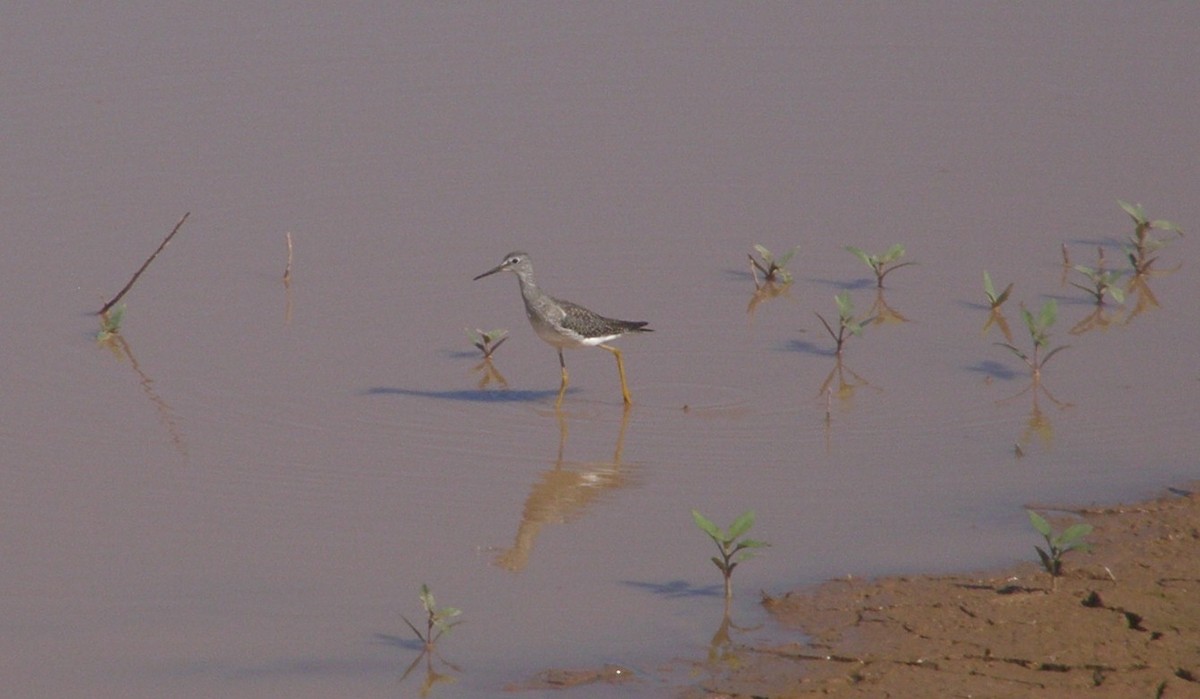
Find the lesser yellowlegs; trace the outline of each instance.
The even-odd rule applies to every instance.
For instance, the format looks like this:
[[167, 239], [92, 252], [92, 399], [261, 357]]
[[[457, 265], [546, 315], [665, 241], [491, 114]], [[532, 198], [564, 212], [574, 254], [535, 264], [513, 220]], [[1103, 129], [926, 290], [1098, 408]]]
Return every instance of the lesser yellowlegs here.
[[590, 346], [596, 346], [611, 352], [616, 359], [624, 402], [628, 406], [632, 401], [627, 386], [621, 351], [607, 343], [627, 334], [653, 331], [646, 327], [648, 321], [625, 321], [605, 317], [576, 304], [552, 297], [541, 290], [535, 283], [530, 255], [523, 252], [513, 252], [506, 255], [500, 265], [474, 278], [478, 280], [501, 271], [511, 271], [517, 275], [527, 316], [537, 336], [557, 349], [561, 368], [561, 385], [556, 405], [560, 404], [568, 384], [568, 376], [562, 349]]

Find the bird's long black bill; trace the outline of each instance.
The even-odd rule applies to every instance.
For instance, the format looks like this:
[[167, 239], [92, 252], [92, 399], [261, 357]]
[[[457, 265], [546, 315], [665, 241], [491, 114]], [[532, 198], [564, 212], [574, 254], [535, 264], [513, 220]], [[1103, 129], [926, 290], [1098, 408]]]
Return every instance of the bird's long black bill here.
[[496, 267], [473, 278], [473, 281], [475, 281], [501, 271], [506, 268], [503, 264]]

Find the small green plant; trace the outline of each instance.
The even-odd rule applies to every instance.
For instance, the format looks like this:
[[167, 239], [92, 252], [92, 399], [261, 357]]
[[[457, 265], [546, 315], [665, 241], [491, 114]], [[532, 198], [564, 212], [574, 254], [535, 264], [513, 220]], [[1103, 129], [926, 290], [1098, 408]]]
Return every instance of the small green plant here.
[[793, 280], [793, 276], [785, 267], [798, 250], [798, 246], [781, 255], [777, 258], [766, 247], [756, 243], [753, 247], [761, 259], [757, 261], [753, 255], [747, 255], [752, 265], [751, 271], [757, 288], [759, 285], [756, 271], [762, 274], [766, 284], [774, 283], [787, 284]]
[[732, 598], [732, 587], [731, 578], [734, 570], [739, 563], [749, 559], [755, 554], [750, 550], [769, 546], [766, 542], [750, 539], [743, 537], [753, 525], [755, 517], [753, 510], [749, 510], [737, 517], [726, 532], [705, 517], [697, 510], [693, 508], [692, 515], [697, 526], [709, 536], [719, 549], [721, 555], [712, 557], [712, 561], [722, 573], [724, 580], [724, 594], [727, 601]]
[[1031, 356], [1009, 343], [995, 343], [1011, 351], [1024, 361], [1030, 368], [1035, 378], [1039, 377], [1042, 367], [1056, 354], [1069, 346], [1059, 346], [1046, 351], [1049, 344], [1049, 328], [1057, 321], [1057, 302], [1051, 298], [1044, 303], [1039, 313], [1036, 317], [1022, 305], [1021, 314], [1028, 330], [1033, 344], [1033, 352]]
[[125, 304], [118, 304], [105, 311], [100, 314], [100, 325], [101, 327], [96, 336], [97, 341], [102, 343], [107, 341], [115, 335], [119, 334], [120, 328], [126, 308]]
[[985, 270], [983, 273], [983, 281], [985, 294], [992, 310], [998, 310], [1003, 303], [1009, 298], [1014, 285], [1013, 283], [1009, 283], [1001, 293], [997, 294], [989, 273]]
[[1070, 281], [1071, 285], [1084, 291], [1092, 296], [1097, 306], [1103, 305], [1105, 295], [1109, 296], [1119, 304], [1124, 304], [1125, 292], [1116, 284], [1125, 273], [1118, 270], [1105, 270], [1102, 266], [1094, 268], [1083, 265], [1075, 265], [1073, 269], [1084, 276], [1090, 283], [1090, 287]]
[[895, 244], [881, 255], [871, 255], [859, 248], [849, 245], [845, 249], [853, 254], [871, 269], [876, 277], [878, 288], [883, 288], [884, 277], [891, 272], [902, 267], [915, 264], [915, 262], [896, 262], [905, 255], [905, 248], [900, 244]]
[[1094, 530], [1092, 525], [1085, 523], [1077, 523], [1056, 534], [1047, 520], [1032, 510], [1027, 510], [1031, 524], [1044, 538], [1046, 545], [1045, 550], [1040, 546], [1034, 546], [1044, 569], [1053, 579], [1062, 575], [1062, 556], [1073, 550], [1090, 551], [1090, 545], [1084, 539]]
[[427, 584], [422, 584], [420, 590], [420, 599], [426, 614], [426, 629], [423, 634], [412, 622], [402, 615], [404, 621], [423, 644], [426, 650], [432, 650], [438, 639], [461, 621], [449, 621], [462, 613], [460, 609], [449, 607], [437, 608], [433, 594]]
[[481, 351], [485, 359], [490, 358], [495, 351], [505, 342], [508, 336], [508, 331], [504, 329], [498, 329], [490, 331], [485, 331], [478, 329], [467, 329], [467, 333], [469, 338], [475, 347]]
[[1166, 245], [1168, 241], [1151, 235], [1153, 230], [1175, 233], [1180, 238], [1183, 234], [1182, 228], [1171, 222], [1163, 220], [1150, 220], [1141, 205], [1118, 200], [1118, 204], [1131, 218], [1135, 225], [1135, 233], [1128, 239], [1130, 244], [1124, 248], [1136, 275], [1142, 275], [1149, 272], [1156, 258], [1150, 256]]
[[817, 316], [836, 344], [835, 354], [841, 356], [844, 343], [849, 337], [848, 333], [857, 336], [862, 335], [863, 325], [871, 319], [860, 321], [854, 319], [854, 306], [848, 292], [844, 292], [834, 297], [838, 307], [838, 328], [836, 332], [828, 321], [818, 312]]

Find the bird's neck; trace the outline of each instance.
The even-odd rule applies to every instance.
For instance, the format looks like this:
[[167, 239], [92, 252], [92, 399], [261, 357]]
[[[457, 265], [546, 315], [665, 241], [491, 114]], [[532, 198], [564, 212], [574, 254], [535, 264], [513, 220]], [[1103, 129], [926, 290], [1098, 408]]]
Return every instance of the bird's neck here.
[[524, 298], [528, 299], [532, 299], [537, 297], [539, 293], [539, 288], [531, 276], [518, 276], [521, 292]]

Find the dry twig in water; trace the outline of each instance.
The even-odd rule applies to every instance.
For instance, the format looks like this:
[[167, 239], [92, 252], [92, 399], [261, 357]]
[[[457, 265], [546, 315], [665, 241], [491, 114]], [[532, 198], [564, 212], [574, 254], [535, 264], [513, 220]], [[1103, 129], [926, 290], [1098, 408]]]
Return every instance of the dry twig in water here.
[[285, 285], [290, 283], [293, 255], [293, 245], [291, 232], [286, 232], [287, 252], [287, 261], [283, 278]]
[[171, 232], [166, 236], [154, 252], [133, 275], [129, 281], [120, 291], [120, 292], [109, 301], [95, 314], [97, 315], [103, 315], [111, 308], [120, 301], [123, 297], [132, 287], [140, 276], [147, 268], [150, 264], [165, 248], [179, 230], [190, 214], [191, 213], [187, 211], [175, 226]]

